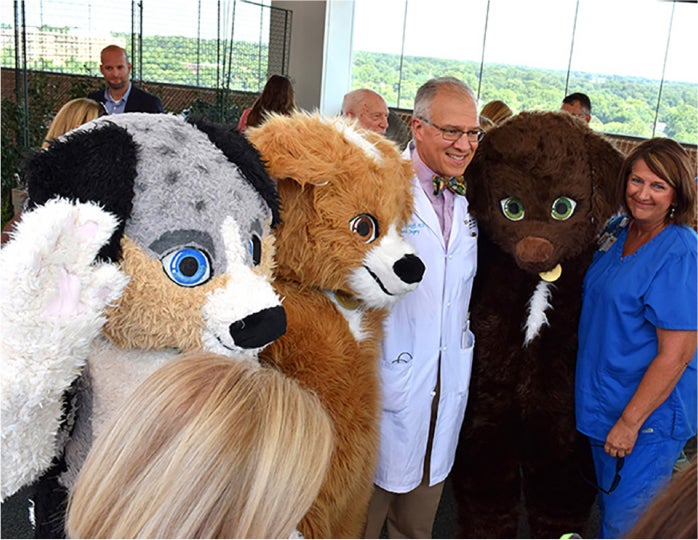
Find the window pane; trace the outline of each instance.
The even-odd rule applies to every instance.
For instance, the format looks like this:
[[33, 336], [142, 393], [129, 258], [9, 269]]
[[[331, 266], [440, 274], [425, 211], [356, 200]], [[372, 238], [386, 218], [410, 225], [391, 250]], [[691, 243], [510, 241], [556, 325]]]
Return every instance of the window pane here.
[[665, 135], [682, 142], [698, 144], [698, 69], [696, 65], [696, 32], [698, 28], [698, 5], [694, 3], [677, 3], [675, 7], [664, 78], [664, 82], [655, 135]]
[[404, 22], [405, 0], [355, 0], [352, 72], [352, 89], [367, 87], [381, 94], [389, 106], [396, 107], [398, 102], [400, 60]]
[[613, 2], [602, 0], [584, 0], [580, 5], [569, 82], [569, 92], [581, 91], [588, 94], [592, 103], [593, 120], [591, 127], [603, 132], [651, 137], [658, 97], [666, 47], [666, 39], [671, 15], [672, 3], [642, 0], [617, 0]]
[[505, 101], [515, 113], [525, 109], [558, 110], [564, 97], [565, 76], [567, 71], [576, 4], [576, 0], [530, 0], [523, 2], [507, 0], [492, 0], [487, 28], [483, 72], [480, 95], [481, 104], [496, 99]]
[[698, 26], [698, 3], [655, 0], [469, 0], [465, 2], [450, 0], [356, 0], [353, 87], [368, 86], [384, 93], [390, 105], [411, 109], [416, 89], [430, 77], [452, 75], [467, 81], [479, 95], [480, 106], [493, 99], [502, 99], [516, 112], [529, 109], [558, 110], [565, 95], [574, 92], [587, 92], [592, 102], [592, 128], [600, 131], [644, 137], [669, 136], [684, 142], [698, 143], [698, 71], [695, 67], [696, 33]]
[[400, 98], [400, 107], [412, 108], [417, 89], [430, 78], [444, 76], [454, 76], [464, 81], [477, 91], [487, 4], [487, 0], [469, 0], [465, 2], [457, 2], [452, 0], [408, 1]]

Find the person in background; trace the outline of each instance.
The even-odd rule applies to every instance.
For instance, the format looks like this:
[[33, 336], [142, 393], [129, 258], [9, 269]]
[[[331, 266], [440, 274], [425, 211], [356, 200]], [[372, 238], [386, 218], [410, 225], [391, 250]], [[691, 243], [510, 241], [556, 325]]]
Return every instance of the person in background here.
[[388, 126], [388, 117], [389, 113], [387, 105], [382, 96], [370, 89], [363, 88], [349, 92], [344, 96], [342, 106], [342, 114], [347, 117], [357, 119], [360, 126], [385, 136]]
[[[480, 113], [481, 125], [484, 119], [492, 124], [487, 126], [492, 128], [513, 115], [513, 112], [509, 106], [504, 102], [500, 100], [494, 100], [485, 104]], [[482, 129], [486, 129], [484, 125]]]
[[233, 359], [206, 352], [195, 352], [165, 365], [149, 377], [114, 416], [104, 432], [96, 440], [79, 474], [68, 504], [66, 530], [69, 538], [278, 538], [301, 537], [295, 527], [311, 506], [324, 479], [334, 445], [333, 429], [329, 418], [317, 397], [280, 372], [249, 361]]
[[[68, 132], [106, 113], [101, 104], [91, 99], [85, 98], [76, 98], [64, 104], [59, 110], [51, 122], [46, 136], [42, 144], [42, 149], [47, 149], [51, 142]], [[0, 244], [3, 244], [10, 239], [10, 235], [16, 223], [21, 218], [21, 211], [16, 211], [15, 215], [5, 224], [0, 239]], [[26, 190], [24, 193], [22, 201], [26, 198]]]
[[42, 145], [42, 149], [48, 148], [50, 142], [79, 126], [106, 114], [106, 111], [102, 104], [94, 100], [87, 98], [76, 98], [68, 102], [61, 107], [52, 121], [50, 125], [46, 136]]
[[480, 129], [475, 95], [468, 86], [457, 78], [443, 77], [430, 80], [419, 88], [415, 99], [412, 122], [413, 139], [402, 154], [412, 161], [415, 173], [412, 183], [415, 210], [404, 232], [428, 268], [418, 288], [397, 302], [386, 321], [380, 368], [383, 398], [379, 460], [374, 479], [374, 492], [370, 502], [364, 534], [365, 538], [379, 538], [386, 517], [389, 538], [430, 538], [445, 480], [453, 465], [458, 436], [466, 408], [474, 341], [468, 318], [470, 297], [477, 261], [477, 224], [469, 215], [462, 175], [473, 157], [484, 132]]
[[100, 56], [100, 70], [106, 82], [107, 88], [91, 92], [87, 97], [105, 105], [108, 114], [117, 114], [128, 112], [163, 113], [164, 109], [161, 100], [157, 97], [137, 87], [130, 80], [131, 67], [126, 50], [116, 45], [110, 45], [102, 49]]
[[252, 106], [244, 111], [238, 123], [238, 130], [243, 132], [248, 128], [260, 125], [264, 120], [266, 114], [273, 113], [284, 115], [290, 115], [296, 108], [294, 91], [292, 83], [290, 79], [282, 75], [272, 75], [266, 83], [261, 93]]
[[564, 98], [560, 110], [565, 111], [583, 120], [588, 124], [591, 119], [592, 107], [590, 98], [584, 93], [577, 92], [569, 95]]
[[618, 178], [618, 202], [625, 214], [613, 218], [600, 238], [598, 249], [584, 279], [575, 387], [577, 430], [589, 437], [596, 473], [601, 521], [600, 538], [618, 538], [627, 533], [652, 499], [669, 481], [674, 465], [688, 439], [696, 434], [696, 400], [697, 286], [696, 184], [687, 152], [672, 139], [656, 138], [641, 143], [628, 154]]

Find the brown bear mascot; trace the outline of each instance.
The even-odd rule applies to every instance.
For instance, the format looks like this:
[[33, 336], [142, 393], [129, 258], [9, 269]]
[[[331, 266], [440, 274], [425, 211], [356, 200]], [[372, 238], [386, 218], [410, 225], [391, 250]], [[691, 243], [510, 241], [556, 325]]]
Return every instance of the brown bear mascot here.
[[588, 444], [575, 429], [574, 402], [574, 379], [583, 276], [595, 249], [595, 237], [615, 210], [609, 205], [622, 158], [609, 142], [567, 113], [524, 112], [487, 133], [466, 173], [470, 207], [479, 224], [478, 271], [474, 282], [471, 319], [476, 338], [470, 395], [452, 477], [459, 515], [460, 538], [516, 538], [520, 512], [525, 508], [531, 537], [556, 538], [569, 531], [584, 532], [596, 491], [584, 478], [594, 479]]

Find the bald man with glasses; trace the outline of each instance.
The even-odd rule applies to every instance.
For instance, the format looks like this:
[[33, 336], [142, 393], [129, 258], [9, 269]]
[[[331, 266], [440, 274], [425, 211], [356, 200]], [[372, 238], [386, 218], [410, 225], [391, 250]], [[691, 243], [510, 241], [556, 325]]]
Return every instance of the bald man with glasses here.
[[417, 90], [412, 121], [413, 139], [402, 154], [412, 162], [415, 173], [411, 186], [415, 202], [413, 215], [403, 232], [427, 266], [423, 281], [417, 289], [397, 302], [387, 321], [380, 368], [383, 398], [379, 460], [374, 479], [374, 492], [369, 506], [364, 538], [378, 538], [387, 519], [388, 538], [431, 538], [433, 525], [446, 478], [451, 470], [467, 400], [474, 340], [469, 328], [468, 312], [477, 254], [477, 224], [469, 214], [462, 174], [472, 159], [484, 132], [480, 129], [475, 95], [467, 85], [455, 78], [443, 77], [430, 80]]

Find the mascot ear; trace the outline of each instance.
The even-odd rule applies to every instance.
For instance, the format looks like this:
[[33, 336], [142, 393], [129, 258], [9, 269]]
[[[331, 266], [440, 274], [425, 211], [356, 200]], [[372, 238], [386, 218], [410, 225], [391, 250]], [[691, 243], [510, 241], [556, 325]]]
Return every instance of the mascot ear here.
[[592, 215], [596, 222], [597, 231], [599, 231], [610, 217], [620, 209], [622, 193], [621, 184], [618, 178], [623, 161], [623, 156], [612, 144], [599, 134], [590, 131], [586, 136], [586, 141], [592, 174], [592, 183], [593, 189], [591, 202], [592, 208]]
[[81, 202], [95, 202], [119, 219], [119, 224], [109, 241], [98, 253], [97, 258], [113, 262], [121, 258], [121, 243], [126, 221], [131, 214], [135, 180], [137, 173], [137, 146], [126, 130], [109, 122], [103, 122], [90, 129], [76, 131], [52, 143], [47, 150], [38, 152], [27, 163], [27, 180], [28, 201], [27, 206], [29, 210], [58, 197]]
[[280, 221], [279, 208], [279, 200], [275, 185], [259, 160], [259, 152], [243, 135], [236, 131], [228, 129], [222, 125], [212, 123], [200, 116], [190, 118], [189, 122], [207, 135], [210, 141], [221, 150], [228, 159], [237, 165], [242, 175], [262, 197], [271, 211], [272, 215], [272, 228]]
[[[259, 151], [270, 175], [279, 181], [290, 180], [302, 187], [326, 185], [331, 179], [328, 168], [330, 165], [322, 158], [327, 152], [322, 148], [315, 149], [313, 145], [331, 145], [334, 141], [324, 140], [313, 133], [313, 127], [317, 125], [310, 113], [296, 112], [289, 116], [270, 114], [261, 126], [249, 129], [246, 133], [249, 140]], [[340, 137], [332, 129], [331, 137]]]

